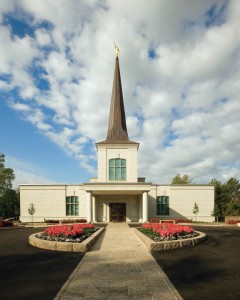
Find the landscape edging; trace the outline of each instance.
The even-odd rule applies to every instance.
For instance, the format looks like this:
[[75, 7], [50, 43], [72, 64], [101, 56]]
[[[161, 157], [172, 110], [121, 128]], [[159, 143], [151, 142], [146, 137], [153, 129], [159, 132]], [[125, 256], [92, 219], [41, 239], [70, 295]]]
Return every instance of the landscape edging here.
[[199, 235], [195, 237], [179, 240], [167, 241], [155, 242], [137, 229], [138, 228], [131, 228], [134, 232], [143, 243], [150, 252], [160, 251], [174, 249], [180, 248], [188, 246], [193, 246], [205, 240], [206, 238], [206, 234], [202, 232], [196, 231]]
[[99, 228], [98, 230], [85, 240], [81, 243], [61, 242], [44, 240], [36, 237], [37, 232], [29, 236], [29, 242], [32, 246], [37, 247], [43, 249], [59, 251], [76, 252], [85, 252], [89, 251], [91, 247], [98, 237], [102, 234], [105, 229], [106, 228]]

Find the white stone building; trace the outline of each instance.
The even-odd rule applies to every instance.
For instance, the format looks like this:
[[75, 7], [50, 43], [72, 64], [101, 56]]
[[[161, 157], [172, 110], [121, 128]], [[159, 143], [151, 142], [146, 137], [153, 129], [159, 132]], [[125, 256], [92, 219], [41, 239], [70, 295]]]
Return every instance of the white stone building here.
[[146, 222], [155, 217], [163, 219], [184, 218], [196, 219], [193, 210], [195, 201], [199, 206], [198, 220], [205, 221], [212, 221], [215, 219], [211, 216], [214, 206], [214, 186], [210, 185], [199, 185], [195, 184], [183, 185], [169, 185], [153, 184], [149, 182], [145, 182], [145, 178], [138, 178], [137, 169], [137, 159], [139, 144], [129, 140], [126, 124], [118, 57], [116, 57], [112, 96], [107, 137], [104, 141], [96, 143], [98, 158], [98, 177], [87, 183], [72, 185], [66, 184], [44, 185], [20, 185], [20, 220], [24, 222], [29, 222], [32, 220], [27, 210], [32, 202], [36, 209], [33, 220], [41, 222], [45, 219], [78, 219], [83, 218], [88, 220], [88, 222], [108, 222], [115, 221], [138, 222]]

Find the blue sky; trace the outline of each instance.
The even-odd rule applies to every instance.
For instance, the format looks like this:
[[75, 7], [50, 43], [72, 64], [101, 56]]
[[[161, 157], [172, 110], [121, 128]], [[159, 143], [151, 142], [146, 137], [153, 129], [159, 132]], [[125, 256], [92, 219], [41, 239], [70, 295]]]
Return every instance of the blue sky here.
[[176, 2], [153, 0], [150, 8], [148, 1], [86, 1], [64, 0], [55, 1], [3, 0], [0, 4], [0, 56], [0, 151], [6, 155], [6, 165], [13, 168], [16, 174], [15, 186], [20, 183], [79, 183], [88, 181], [90, 177], [96, 177], [97, 165], [95, 143], [106, 138], [115, 56], [113, 41], [120, 47], [120, 65], [129, 138], [139, 142], [139, 176], [158, 183], [169, 183], [177, 173], [187, 174], [198, 183], [207, 183], [213, 178], [224, 181], [231, 177], [239, 178], [240, 150], [239, 134], [240, 126], [239, 115], [240, 111], [239, 96], [240, 56], [239, 52], [240, 40], [239, 1], [212, 0], [208, 1], [182, 1]]

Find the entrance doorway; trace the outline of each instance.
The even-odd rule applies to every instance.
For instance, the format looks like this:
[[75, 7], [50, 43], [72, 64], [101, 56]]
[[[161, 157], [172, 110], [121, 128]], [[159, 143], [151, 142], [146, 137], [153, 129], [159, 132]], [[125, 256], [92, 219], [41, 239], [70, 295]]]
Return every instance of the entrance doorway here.
[[126, 203], [110, 203], [110, 221], [113, 222], [125, 222], [126, 220]]

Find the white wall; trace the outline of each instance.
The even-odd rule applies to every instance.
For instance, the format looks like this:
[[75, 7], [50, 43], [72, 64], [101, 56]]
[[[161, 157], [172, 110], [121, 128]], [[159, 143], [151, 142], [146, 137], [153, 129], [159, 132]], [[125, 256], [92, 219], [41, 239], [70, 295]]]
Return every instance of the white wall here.
[[[34, 222], [42, 222], [46, 219], [51, 219], [86, 218], [87, 215], [86, 210], [86, 193], [81, 186], [77, 185], [73, 186], [73, 185], [20, 185], [20, 220], [23, 222], [31, 222], [32, 218], [28, 213], [28, 209], [31, 203], [35, 205], [36, 212], [33, 217]], [[75, 195], [79, 197], [79, 216], [66, 216], [66, 196], [73, 196], [75, 191]]]
[[[138, 144], [133, 143], [133, 144], [128, 143], [130, 144], [95, 144], [97, 145], [98, 155], [98, 177], [97, 181], [100, 182], [111, 182], [109, 179], [109, 169], [108, 162], [109, 164], [109, 159], [115, 158], [119, 158], [126, 159], [127, 167], [127, 178], [126, 182], [137, 182], [137, 152]], [[113, 182], [117, 182], [119, 181], [115, 181]]]
[[[214, 221], [214, 217], [211, 216], [214, 206], [214, 187], [210, 185], [155, 185], [149, 193], [149, 218], [157, 217], [164, 218], [188, 218], [196, 221], [196, 215], [192, 213], [195, 201], [199, 207], [199, 212], [197, 216], [197, 221], [207, 221], [211, 222]], [[169, 206], [170, 210], [168, 216], [158, 216], [156, 213], [156, 197], [159, 196], [165, 196], [163, 195], [169, 196]]]

